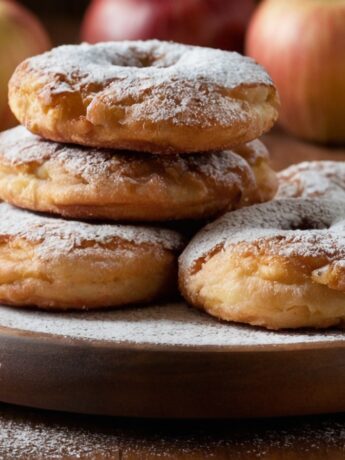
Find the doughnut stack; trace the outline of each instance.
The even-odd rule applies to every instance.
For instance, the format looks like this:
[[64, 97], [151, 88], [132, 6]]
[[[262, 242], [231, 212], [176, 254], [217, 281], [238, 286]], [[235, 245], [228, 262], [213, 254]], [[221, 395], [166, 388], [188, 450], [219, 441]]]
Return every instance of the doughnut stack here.
[[9, 101], [12, 111], [22, 125], [0, 134], [0, 238], [0, 302], [15, 306], [35, 306], [48, 309], [86, 309], [141, 304], [177, 294], [177, 258], [185, 246], [188, 229], [229, 211], [273, 199], [277, 186], [276, 176], [269, 165], [269, 153], [257, 138], [271, 127], [277, 118], [279, 104], [276, 89], [266, 72], [252, 60], [235, 53], [156, 41], [135, 41], [63, 46], [27, 60], [18, 66], [9, 84]]

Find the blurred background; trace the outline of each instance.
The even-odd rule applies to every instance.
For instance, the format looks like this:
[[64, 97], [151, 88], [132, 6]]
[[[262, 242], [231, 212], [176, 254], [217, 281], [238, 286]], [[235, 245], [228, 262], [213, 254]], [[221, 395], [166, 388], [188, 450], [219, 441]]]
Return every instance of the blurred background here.
[[80, 30], [82, 19], [87, 7], [90, 3], [90, 0], [70, 0], [66, 1], [56, 0], [50, 0], [46, 1], [38, 0], [23, 0], [21, 4], [28, 8], [39, 18], [46, 28], [51, 38], [53, 45], [80, 42]]
[[[116, 28], [120, 28], [120, 37], [126, 36], [125, 29], [128, 35], [134, 34], [138, 38], [163, 38], [167, 39], [178, 38], [178, 36], [185, 41], [203, 42], [208, 45], [212, 44], [211, 34], [223, 35], [225, 49], [234, 47], [225, 36], [231, 32], [237, 36], [236, 48], [243, 42], [244, 30], [258, 0], [111, 0], [71, 0], [64, 2], [57, 0], [52, 0], [45, 2], [34, 0], [23, 0], [20, 2], [37, 15], [44, 24], [51, 36], [54, 45], [64, 43], [76, 42], [94, 35], [96, 28], [102, 40], [112, 34], [116, 35]], [[85, 19], [87, 31], [81, 31], [84, 15], [89, 7], [88, 15]], [[197, 36], [192, 41], [191, 35], [196, 32]], [[132, 23], [126, 23], [126, 19], [131, 19]]]
[[155, 38], [240, 52], [249, 55], [266, 68], [277, 86], [281, 97], [281, 110], [279, 124], [288, 132], [299, 138], [316, 143], [345, 145], [344, 117], [345, 113], [345, 0], [109, 0], [51, 0], [47, 1], [31, 0], [0, 0], [0, 50], [2, 58], [0, 73], [0, 130], [15, 124], [7, 105], [7, 83], [16, 65], [27, 57], [47, 50], [52, 46], [83, 41], [91, 43], [112, 40]]

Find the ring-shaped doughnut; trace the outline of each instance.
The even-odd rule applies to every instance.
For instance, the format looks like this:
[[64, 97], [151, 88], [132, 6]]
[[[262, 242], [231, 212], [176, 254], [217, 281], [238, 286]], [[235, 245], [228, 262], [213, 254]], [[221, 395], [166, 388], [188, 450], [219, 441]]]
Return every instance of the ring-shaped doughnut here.
[[9, 102], [13, 112], [21, 123], [33, 132], [51, 140], [91, 146], [144, 151], [155, 153], [181, 153], [220, 150], [253, 140], [269, 129], [277, 118], [278, 98], [276, 90], [267, 73], [251, 59], [231, 52], [153, 40], [149, 41], [117, 42], [61, 46], [41, 55], [27, 59], [18, 66], [9, 84]]
[[340, 199], [345, 200], [345, 162], [329, 161], [308, 161], [295, 164], [278, 173], [279, 186], [276, 197], [277, 199], [284, 198], [316, 198], [333, 199], [338, 200]]
[[313, 199], [281, 199], [228, 213], [206, 227], [197, 234], [181, 255], [179, 274], [180, 287], [186, 299], [192, 304], [223, 320], [247, 323], [272, 329], [308, 327], [320, 328], [343, 324], [345, 319], [345, 202]]
[[22, 126], [0, 133], [0, 199], [20, 207], [33, 210], [53, 213], [73, 218], [90, 219], [102, 219], [122, 221], [159, 221], [183, 219], [204, 219], [235, 208], [271, 199], [275, 193], [277, 184], [276, 175], [269, 166], [267, 150], [258, 139], [231, 151], [216, 152], [205, 155], [174, 155], [164, 156], [95, 149], [51, 142], [32, 134]]
[[183, 239], [178, 233], [168, 230], [148, 227], [117, 225], [92, 224], [74, 221], [67, 221], [35, 214], [14, 208], [5, 203], [0, 203], [0, 302], [15, 306], [35, 306], [47, 309], [87, 309], [119, 306], [150, 301], [160, 296], [166, 296], [175, 292], [177, 275], [177, 256], [183, 245]]

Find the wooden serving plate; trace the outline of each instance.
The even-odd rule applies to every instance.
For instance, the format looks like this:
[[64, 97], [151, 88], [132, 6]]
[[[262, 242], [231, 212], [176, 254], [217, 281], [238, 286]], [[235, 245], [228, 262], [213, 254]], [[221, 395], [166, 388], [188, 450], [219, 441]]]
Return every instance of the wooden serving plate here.
[[48, 409], [118, 416], [204, 418], [227, 417], [251, 417], [293, 415], [345, 411], [345, 334], [341, 331], [327, 331], [271, 332], [245, 326], [222, 323], [182, 303], [94, 313], [49, 313], [0, 307], [0, 401]]

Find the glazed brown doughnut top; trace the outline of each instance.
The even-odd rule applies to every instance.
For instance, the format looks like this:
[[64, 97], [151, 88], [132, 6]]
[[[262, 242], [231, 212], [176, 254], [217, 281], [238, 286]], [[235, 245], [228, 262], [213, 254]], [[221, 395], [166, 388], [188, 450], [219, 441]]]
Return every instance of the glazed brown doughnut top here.
[[162, 153], [219, 150], [255, 139], [270, 128], [277, 117], [278, 98], [274, 85], [266, 72], [250, 58], [224, 51], [153, 40], [149, 41], [116, 42], [62, 46], [41, 55], [30, 58], [19, 65], [12, 78], [9, 87], [9, 98], [11, 107], [18, 120], [33, 132], [52, 140], [77, 143], [90, 146], [120, 148]]

